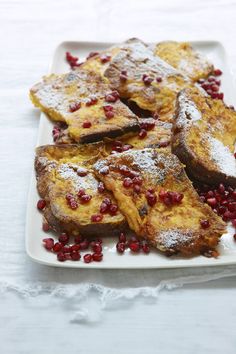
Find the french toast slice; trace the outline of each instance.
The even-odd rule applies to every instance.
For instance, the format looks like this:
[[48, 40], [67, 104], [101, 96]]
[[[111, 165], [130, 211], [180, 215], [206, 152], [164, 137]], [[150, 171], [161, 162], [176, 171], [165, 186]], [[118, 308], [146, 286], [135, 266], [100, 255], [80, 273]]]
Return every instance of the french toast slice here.
[[175, 109], [175, 102], [177, 93], [182, 89], [192, 85], [192, 81], [160, 58], [154, 55], [150, 48], [138, 39], [132, 39], [122, 46], [121, 50], [117, 54], [110, 63], [104, 74], [108, 78], [113, 89], [117, 90], [122, 98], [135, 102], [141, 109], [150, 111], [159, 115], [159, 119], [165, 121], [172, 121]]
[[199, 92], [193, 89], [188, 89], [180, 92], [177, 99], [176, 117], [174, 122], [172, 144], [172, 150], [186, 166], [187, 173], [193, 178], [201, 182], [212, 185], [222, 183], [236, 187], [236, 161], [234, 154], [236, 135], [236, 112], [231, 108], [226, 106], [222, 100], [216, 99], [201, 95]]
[[[146, 132], [143, 137], [140, 133], [132, 134], [125, 134], [117, 139], [113, 139], [105, 138], [104, 140], [106, 151], [111, 151], [113, 147], [120, 147], [120, 150], [125, 149], [131, 148], [140, 149], [150, 147], [165, 147], [170, 146], [172, 132], [171, 131], [172, 127], [171, 123], [159, 121], [152, 118], [139, 119], [140, 128], [142, 127], [147, 128]], [[56, 144], [75, 144], [75, 141], [69, 137], [67, 127], [63, 124], [57, 122], [56, 129], [56, 133], [54, 136], [54, 140]], [[113, 150], [119, 150], [119, 148]], [[149, 131], [149, 126], [151, 128]]]
[[192, 48], [191, 44], [186, 42], [164, 41], [164, 42], [157, 43], [154, 49], [154, 54], [161, 58], [184, 75], [188, 76], [192, 81], [197, 82], [201, 78], [205, 78], [209, 76], [212, 72], [214, 68], [212, 64], [208, 60], [208, 59]]
[[113, 193], [121, 211], [126, 218], [130, 228], [139, 236], [146, 239], [155, 247], [169, 255], [170, 254], [180, 253], [183, 255], [192, 255], [203, 253], [217, 245], [221, 235], [225, 232], [225, 224], [222, 219], [215, 214], [208, 205], [203, 203], [194, 189], [186, 174], [183, 166], [175, 155], [163, 149], [150, 149], [132, 150], [107, 157], [98, 161], [94, 165], [94, 170], [98, 178], [103, 181], [107, 189]]
[[79, 143], [83, 143], [92, 142], [100, 140], [104, 137], [116, 137], [128, 132], [134, 132], [138, 130], [139, 125], [136, 117], [127, 106], [122, 103], [119, 98], [117, 92], [112, 92], [108, 84], [108, 80], [95, 73], [80, 69], [64, 74], [58, 75], [52, 74], [43, 78], [43, 81], [35, 85], [30, 91], [30, 97], [34, 105], [46, 113], [52, 120], [65, 122], [68, 126], [68, 133], [71, 138]]
[[[43, 211], [43, 215], [53, 230], [67, 232], [71, 235], [81, 234], [85, 236], [92, 236], [96, 237], [113, 235], [126, 227], [126, 222], [124, 217], [119, 210], [115, 211], [113, 207], [113, 214], [106, 213], [101, 215], [103, 219], [99, 220], [94, 219], [94, 215], [100, 215], [100, 207], [105, 198], [110, 201], [112, 205], [117, 205], [111, 193], [100, 186], [99, 182], [90, 166], [98, 159], [105, 156], [103, 145], [98, 143], [86, 145], [69, 145], [63, 146], [47, 145], [38, 147], [36, 151], [35, 166], [37, 181], [37, 188], [40, 195], [46, 202], [46, 207]], [[90, 197], [84, 197], [85, 194]]]

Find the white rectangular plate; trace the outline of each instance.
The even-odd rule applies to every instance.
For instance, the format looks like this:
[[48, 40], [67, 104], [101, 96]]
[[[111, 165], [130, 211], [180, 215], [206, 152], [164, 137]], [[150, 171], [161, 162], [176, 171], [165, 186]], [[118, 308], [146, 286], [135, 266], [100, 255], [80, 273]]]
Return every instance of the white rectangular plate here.
[[[46, 251], [42, 245], [42, 239], [46, 237], [50, 237], [50, 233], [47, 234], [42, 231], [42, 217], [36, 207], [39, 196], [37, 192], [35, 176], [33, 172], [29, 195], [26, 225], [26, 250], [28, 254], [34, 261], [51, 266], [59, 266], [67, 268], [108, 268], [112, 269], [119, 268], [128, 268], [132, 269], [143, 268], [172, 268], [187, 267], [214, 266], [230, 264], [236, 263], [236, 243], [232, 240], [233, 228], [229, 227], [229, 231], [227, 235], [223, 235], [219, 246], [220, 256], [216, 259], [199, 256], [188, 259], [181, 257], [174, 257], [168, 258], [153, 249], [149, 255], [139, 254], [131, 254], [128, 250], [122, 255], [117, 254], [115, 246], [117, 239], [107, 238], [102, 235], [104, 247], [103, 248], [104, 259], [101, 263], [95, 262], [86, 265], [82, 260], [78, 262], [69, 261], [63, 262], [57, 261], [56, 255]], [[229, 68], [224, 48], [219, 42], [213, 41], [200, 41], [191, 43], [194, 47], [209, 58], [213, 62], [215, 66], [223, 70], [222, 83], [222, 90], [225, 95], [225, 99], [228, 104], [236, 104], [235, 99], [233, 95], [235, 91], [233, 76]], [[79, 57], [80, 61], [84, 59], [92, 51], [100, 51], [112, 45], [111, 43], [83, 42], [63, 42], [56, 49], [50, 71], [54, 73], [61, 73], [69, 71], [69, 67], [65, 59], [65, 52], [68, 51]], [[52, 129], [52, 124], [43, 112], [40, 118], [39, 135], [37, 145], [52, 144], [53, 142], [51, 133]]]

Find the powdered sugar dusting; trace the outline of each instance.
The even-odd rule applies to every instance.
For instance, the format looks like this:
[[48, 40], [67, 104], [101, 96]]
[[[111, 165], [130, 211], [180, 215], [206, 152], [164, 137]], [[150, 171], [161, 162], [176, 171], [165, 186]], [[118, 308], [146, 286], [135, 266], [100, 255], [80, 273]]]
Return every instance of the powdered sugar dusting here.
[[158, 236], [158, 246], [162, 246], [166, 249], [175, 249], [176, 247], [186, 245], [193, 241], [193, 235], [190, 231], [187, 233], [177, 229], [175, 229], [171, 230], [161, 231]]
[[213, 160], [217, 165], [222, 172], [229, 176], [236, 177], [236, 162], [235, 158], [233, 154], [228, 147], [224, 145], [221, 141], [212, 137], [208, 137], [208, 140], [210, 144], [211, 153], [211, 157]]
[[[64, 163], [66, 164], [61, 164], [58, 168], [58, 172], [61, 178], [66, 179], [64, 180], [69, 180], [72, 182], [75, 189], [77, 191], [82, 188], [86, 190], [87, 189], [97, 192], [98, 182], [94, 176], [90, 173], [83, 177], [78, 176], [78, 175], [74, 168], [75, 168], [72, 164], [68, 164]], [[78, 168], [77, 164], [76, 167]]]
[[191, 99], [190, 101], [184, 92], [181, 92], [178, 98], [179, 106], [178, 121], [178, 125], [185, 125], [187, 121], [188, 122], [197, 121], [201, 119], [202, 117], [201, 113], [197, 108], [195, 104]]

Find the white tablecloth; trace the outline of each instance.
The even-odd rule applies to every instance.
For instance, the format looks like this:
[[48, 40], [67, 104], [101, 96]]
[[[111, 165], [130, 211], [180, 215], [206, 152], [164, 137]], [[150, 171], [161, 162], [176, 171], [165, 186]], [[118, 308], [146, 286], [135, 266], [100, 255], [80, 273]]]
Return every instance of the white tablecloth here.
[[50, 1], [42, 0], [0, 0], [0, 42], [1, 46], [0, 69], [0, 113], [0, 154], [1, 160], [0, 191], [0, 353], [19, 354], [110, 353], [118, 354], [143, 353], [187, 354], [204, 353], [235, 353], [236, 341], [235, 337], [236, 299], [235, 279], [236, 267], [227, 267], [216, 269], [123, 271], [66, 270], [47, 267], [32, 263], [24, 251], [24, 232], [27, 195], [37, 134], [39, 113], [32, 106], [28, 98], [28, 88], [46, 72], [56, 44], [64, 40], [121, 41], [129, 37], [136, 36], [148, 41], [155, 41], [167, 39], [186, 40], [216, 39], [223, 42], [228, 52], [232, 68], [236, 70], [236, 46], [234, 42], [236, 31], [236, 1], [224, 0], [199, 0], [193, 3], [189, 1], [123, 0]]

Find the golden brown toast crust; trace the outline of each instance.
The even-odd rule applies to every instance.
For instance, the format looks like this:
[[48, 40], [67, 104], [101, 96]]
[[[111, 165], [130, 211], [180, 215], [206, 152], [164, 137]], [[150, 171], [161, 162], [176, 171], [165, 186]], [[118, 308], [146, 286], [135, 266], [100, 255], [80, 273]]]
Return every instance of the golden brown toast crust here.
[[[43, 81], [35, 85], [30, 91], [30, 97], [35, 106], [38, 107], [47, 114], [52, 120], [65, 122], [68, 126], [68, 133], [71, 138], [77, 142], [81, 143], [92, 142], [100, 140], [104, 137], [116, 137], [128, 132], [133, 132], [137, 131], [139, 126], [136, 116], [118, 99], [114, 102], [107, 102], [107, 95], [112, 92], [108, 84], [108, 80], [95, 73], [79, 69], [66, 74], [58, 75], [52, 74], [43, 78]], [[104, 107], [110, 106], [114, 116], [108, 119]], [[91, 126], [84, 126], [88, 121]], [[90, 105], [91, 100], [96, 101]], [[79, 105], [77, 110], [73, 107]]]
[[165, 41], [157, 44], [154, 49], [154, 53], [159, 57], [175, 68], [183, 74], [187, 76], [196, 83], [200, 78], [205, 78], [210, 75], [214, 68], [212, 64], [208, 60], [195, 50], [193, 48], [189, 43], [183, 42]]
[[211, 185], [222, 183], [236, 187], [236, 161], [234, 157], [234, 147], [236, 136], [236, 112], [225, 105], [221, 100], [213, 99], [201, 95], [196, 90], [183, 90], [178, 96], [176, 115], [173, 130], [172, 150], [186, 166], [187, 172], [192, 178]]
[[[123, 229], [126, 225], [125, 219], [119, 211], [113, 217], [109, 214], [104, 214], [101, 222], [91, 222], [91, 216], [99, 213], [100, 206], [104, 198], [110, 198], [113, 204], [115, 201], [110, 192], [106, 190], [102, 193], [98, 192], [98, 181], [91, 169], [91, 165], [99, 158], [105, 155], [102, 144], [90, 144], [86, 146], [73, 145], [61, 146], [47, 145], [37, 148], [36, 153], [35, 166], [38, 192], [42, 198], [46, 200], [47, 205], [43, 213], [46, 220], [55, 231], [64, 231], [74, 235], [79, 233], [85, 236], [102, 236], [113, 235]], [[93, 197], [88, 203], [84, 204], [77, 198], [77, 194], [82, 188], [89, 195]], [[74, 196], [78, 203], [78, 208], [74, 210], [71, 209], [65, 197], [69, 193]], [[82, 170], [88, 173], [84, 176], [77, 175]]]
[[[176, 94], [182, 89], [191, 85], [191, 81], [167, 63], [153, 54], [153, 52], [143, 43], [137, 39], [125, 44], [112, 61], [105, 72], [105, 75], [109, 80], [113, 88], [119, 91], [122, 98], [125, 98], [135, 102], [142, 109], [152, 112], [156, 112], [160, 115], [160, 119], [166, 121], [171, 121], [173, 117], [174, 111]], [[153, 81], [149, 84], [144, 82], [144, 74]], [[121, 80], [121, 75], [124, 70], [127, 74], [127, 80]]]
[[[111, 191], [116, 199], [120, 209], [125, 216], [130, 227], [138, 235], [149, 240], [153, 246], [164, 252], [171, 253], [176, 253], [180, 252], [184, 255], [189, 255], [198, 254], [208, 249], [216, 246], [220, 237], [225, 231], [225, 224], [211, 209], [208, 205], [202, 203], [198, 195], [186, 175], [182, 165], [176, 156], [167, 151], [151, 149], [145, 149], [141, 150], [133, 150], [112, 156], [110, 156], [95, 163], [94, 168], [96, 174], [104, 183], [107, 189]], [[160, 194], [163, 190], [173, 192], [184, 195], [183, 200], [177, 204], [167, 205], [161, 200]], [[141, 186], [139, 180], [140, 191], [137, 193], [133, 186], [136, 182], [129, 188], [124, 186], [124, 180], [128, 178], [127, 176], [133, 176], [131, 180], [135, 181], [134, 176], [139, 177], [142, 181]], [[157, 200], [155, 204], [151, 206], [148, 201], [147, 197], [148, 193], [154, 194]], [[209, 220], [209, 227], [205, 229], [201, 226], [201, 220]]]

